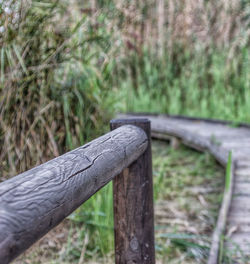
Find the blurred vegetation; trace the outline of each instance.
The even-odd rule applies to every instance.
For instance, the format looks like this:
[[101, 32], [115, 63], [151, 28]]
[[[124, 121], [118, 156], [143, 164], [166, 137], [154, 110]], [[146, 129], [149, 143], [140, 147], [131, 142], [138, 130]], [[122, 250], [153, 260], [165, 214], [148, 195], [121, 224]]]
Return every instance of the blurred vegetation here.
[[250, 122], [249, 109], [250, 103], [249, 99], [250, 91], [249, 55], [250, 19], [250, 1], [192, 1], [158, 0], [156, 1], [138, 1], [143, 7], [134, 9], [130, 3], [131, 10], [135, 10], [135, 14], [126, 14], [138, 18], [138, 22], [128, 17], [128, 25], [124, 25], [127, 46], [124, 50], [125, 57], [117, 63], [117, 70], [118, 82], [114, 84], [121, 93], [121, 98], [126, 98], [122, 110], [129, 111], [162, 112], [167, 113], [246, 121]]
[[[189, 0], [141, 0], [135, 1], [107, 0], [71, 1], [61, 0], [0, 0], [0, 165], [0, 181], [5, 179], [82, 144], [107, 130], [108, 121], [117, 111], [140, 111], [199, 116], [250, 122], [250, 75], [249, 71], [250, 4], [249, 0]], [[111, 185], [87, 203], [85, 207], [72, 216], [73, 221], [86, 223], [89, 227], [91, 234], [90, 248], [97, 247], [97, 252], [102, 255], [109, 251], [112, 246], [112, 239], [108, 230], [112, 226], [111, 207]], [[101, 196], [110, 201], [104, 204]], [[102, 244], [100, 238], [110, 242]]]
[[0, 156], [0, 161], [3, 165], [2, 175], [13, 175], [89, 140], [103, 130], [103, 125], [114, 111], [141, 111], [204, 116], [246, 121], [250, 121], [248, 113], [250, 109], [249, 38], [250, 34], [250, 5], [248, 1], [212, 1], [152, 0], [132, 2], [128, 1], [88, 1], [83, 4], [79, 1], [71, 0], [69, 9], [67, 1], [8, 0], [0, 2], [0, 72], [1, 123], [0, 142], [3, 150]]
[[0, 161], [3, 165], [1, 173], [11, 175], [29, 168], [78, 145], [83, 144], [88, 139], [95, 136], [102, 127], [102, 120], [108, 120], [109, 116], [105, 101], [107, 89], [103, 80], [108, 70], [104, 55], [109, 43], [106, 28], [96, 28], [91, 19], [100, 18], [97, 14], [95, 18], [83, 13], [76, 13], [73, 6], [69, 11], [67, 1], [35, 1], [9, 1], [9, 8], [6, 2], [2, 3], [1, 16], [1, 24], [2, 34], [0, 38], [1, 70], [0, 96], [1, 100], [0, 110], [1, 116], [0, 143], [2, 147]]

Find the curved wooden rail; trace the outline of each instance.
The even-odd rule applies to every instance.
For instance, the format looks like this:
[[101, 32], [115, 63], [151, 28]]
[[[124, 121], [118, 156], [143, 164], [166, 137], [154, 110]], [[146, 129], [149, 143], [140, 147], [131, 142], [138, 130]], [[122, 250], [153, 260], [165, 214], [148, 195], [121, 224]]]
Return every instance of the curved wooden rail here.
[[234, 263], [250, 263], [249, 257], [250, 255], [250, 161], [250, 126], [247, 124], [239, 124], [236, 128], [232, 123], [218, 120], [203, 119], [195, 118], [188, 118], [179, 116], [140, 114], [130, 114], [126, 115], [121, 115], [118, 117], [131, 118], [139, 117], [148, 118], [151, 122], [152, 136], [156, 138], [163, 139], [174, 137], [178, 138], [185, 144], [201, 151], [208, 151], [225, 167], [227, 166], [228, 156], [231, 151], [232, 157], [231, 176], [229, 188], [225, 190], [223, 199], [216, 226], [213, 234], [209, 257], [208, 264], [214, 264], [218, 263], [221, 242], [224, 234], [226, 237], [225, 249], [231, 253]]
[[31, 245], [37, 240], [60, 222], [67, 216], [123, 170], [139, 158], [145, 151], [149, 143], [147, 135], [141, 128], [130, 125], [125, 125], [83, 146], [10, 179], [0, 184], [0, 264], [8, 263]]

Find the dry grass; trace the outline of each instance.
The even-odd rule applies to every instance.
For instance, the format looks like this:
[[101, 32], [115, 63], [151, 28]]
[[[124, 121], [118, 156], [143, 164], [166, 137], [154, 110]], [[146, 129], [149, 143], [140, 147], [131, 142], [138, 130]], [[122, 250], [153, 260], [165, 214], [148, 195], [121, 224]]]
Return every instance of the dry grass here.
[[[76, 5], [76, 1], [71, 1], [71, 9], [68, 9], [68, 1], [62, 1], [10, 0], [5, 2], [0, 2], [0, 27], [4, 30], [0, 36], [0, 68], [1, 72], [0, 85], [0, 140], [1, 148], [0, 159], [1, 167], [0, 176], [1, 180], [26, 170], [81, 144], [84, 144], [85, 140], [95, 136], [102, 125], [102, 119], [108, 118], [107, 111], [103, 111], [105, 87], [102, 80], [102, 61], [97, 68], [95, 58], [92, 60], [93, 54], [105, 54], [104, 50], [98, 46], [102, 44], [103, 31], [101, 37], [97, 31], [93, 31], [92, 14], [81, 14], [80, 8]], [[88, 49], [93, 46], [93, 51]]]
[[173, 53], [176, 45], [180, 45], [186, 50], [192, 50], [201, 46], [208, 49], [216, 47], [223, 48], [231, 47], [230, 56], [231, 58], [237, 48], [245, 47], [249, 41], [250, 34], [249, 25], [250, 21], [249, 16], [249, 3], [241, 1], [231, 0], [212, 1], [200, 0], [192, 0], [188, 1], [182, 0], [150, 0], [144, 1], [140, 0], [135, 3], [126, 1], [115, 1], [116, 7], [124, 17], [121, 29], [128, 50], [139, 52], [143, 49], [143, 46], [148, 46], [160, 55], [164, 54], [167, 49], [170, 54]]
[[[134, 2], [117, 0], [104, 2], [91, 0], [79, 6], [79, 1], [71, 0], [69, 9], [66, 1], [9, 0], [0, 3], [1, 14], [0, 19], [0, 68], [1, 72], [0, 83], [0, 140], [1, 148], [0, 161], [2, 165], [1, 178], [5, 175], [12, 175], [25, 170], [84, 142], [87, 138], [91, 137], [92, 130], [99, 130], [109, 109], [117, 98], [105, 104], [106, 86], [122, 86], [119, 77], [115, 78], [117, 68], [131, 76], [136, 90], [138, 86], [138, 77], [141, 70], [136, 62], [138, 57], [143, 56], [145, 48], [161, 57], [166, 54], [170, 63], [181, 66], [182, 62], [179, 58], [180, 51], [193, 52], [202, 46], [208, 54], [212, 48], [229, 48], [228, 60], [233, 58], [238, 48], [249, 45], [249, 3], [244, 1], [226, 0], [214, 1], [198, 0], [151, 0]], [[115, 71], [112, 77], [115, 83], [108, 83], [113, 60], [117, 61]], [[108, 52], [104, 47], [109, 47]]]
[[[85, 263], [90, 264], [98, 264], [96, 263], [105, 264], [103, 263], [109, 264], [113, 263], [112, 258], [109, 253], [106, 258], [99, 258], [97, 254], [94, 252], [91, 253], [87, 248], [88, 240], [88, 236], [85, 236], [83, 239], [79, 237], [79, 228], [84, 229], [84, 225], [79, 227], [79, 226], [74, 225], [71, 221], [66, 219], [62, 223], [52, 230], [45, 236], [36, 243], [22, 255], [12, 263], [17, 264], [60, 264], [58, 263], [67, 264], [74, 263], [81, 264]], [[73, 250], [80, 247], [81, 254], [76, 256], [76, 252], [77, 251]], [[93, 256], [86, 259], [86, 252], [87, 250], [87, 255], [91, 254]]]

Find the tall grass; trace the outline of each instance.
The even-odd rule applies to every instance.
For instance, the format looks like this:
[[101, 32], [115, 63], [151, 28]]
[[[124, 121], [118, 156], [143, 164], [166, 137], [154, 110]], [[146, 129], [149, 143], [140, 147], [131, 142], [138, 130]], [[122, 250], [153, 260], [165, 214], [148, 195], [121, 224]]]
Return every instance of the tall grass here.
[[[102, 119], [109, 118], [105, 110], [105, 96], [108, 90], [103, 80], [108, 73], [105, 60], [105, 51], [108, 45], [108, 40], [105, 29], [97, 28], [92, 22], [93, 16], [88, 13], [82, 13], [75, 11], [73, 6], [69, 11], [67, 1], [13, 1], [1, 2], [1, 22], [2, 34], [0, 38], [1, 70], [0, 94], [1, 102], [0, 107], [1, 123], [0, 138], [1, 150], [0, 161], [2, 165], [1, 175], [12, 175], [25, 170], [65, 151], [85, 142], [99, 133], [102, 128]], [[96, 14], [96, 19], [99, 19], [99, 14]]]
[[3, 165], [2, 173], [11, 175], [35, 165], [78, 145], [95, 136], [95, 132], [101, 130], [103, 121], [114, 111], [148, 111], [186, 114], [248, 121], [250, 76], [248, 70], [249, 64], [250, 7], [248, 1], [214, 1], [152, 0], [132, 2], [128, 1], [108, 1], [92, 0], [80, 5], [78, 1], [72, 1], [70, 10], [66, 1], [9, 0], [0, 2], [1, 17], [0, 22], [0, 73], [1, 122], [0, 141], [3, 150], [0, 156], [0, 161]]
[[156, 112], [215, 118], [250, 122], [250, 118], [249, 114], [250, 108], [250, 77], [249, 70], [250, 64], [249, 55], [249, 50], [244, 48], [234, 61], [228, 63], [227, 49], [223, 51], [217, 50], [212, 50], [210, 54], [203, 50], [199, 51], [195, 54], [181, 54], [176, 63], [168, 64], [168, 53], [162, 59], [156, 59], [147, 52], [136, 66], [138, 70], [137, 79], [137, 88], [134, 87], [132, 78], [127, 77], [121, 82], [120, 99], [124, 101], [120, 106], [122, 111], [135, 111]]
[[126, 1], [118, 1], [114, 3], [121, 12], [122, 21], [120, 33], [124, 41], [121, 50], [119, 59], [116, 59], [116, 68], [113, 85], [118, 90], [120, 103], [118, 107], [123, 111], [137, 111], [158, 112], [193, 115], [205, 117], [212, 117], [245, 121], [250, 121], [249, 110], [250, 76], [249, 72], [250, 20], [250, 3], [246, 1], [207, 1], [203, 0], [195, 1], [171, 0], [150, 0], [146, 1], [140, 1], [136, 4]]

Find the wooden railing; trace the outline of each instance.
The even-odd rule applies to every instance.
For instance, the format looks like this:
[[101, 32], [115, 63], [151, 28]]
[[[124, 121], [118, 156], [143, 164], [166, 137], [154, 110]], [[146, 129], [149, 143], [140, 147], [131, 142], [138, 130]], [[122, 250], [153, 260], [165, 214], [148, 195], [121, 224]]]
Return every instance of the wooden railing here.
[[111, 120], [111, 127], [112, 131], [85, 145], [5, 181], [0, 184], [0, 264], [9, 263], [55, 226], [93, 195], [101, 188], [113, 179], [114, 205], [115, 258], [117, 264], [142, 264], [155, 264], [154, 240], [153, 203], [152, 172], [151, 144], [150, 139], [150, 122], [145, 119], [131, 119], [127, 120]]

